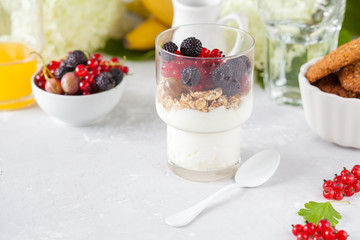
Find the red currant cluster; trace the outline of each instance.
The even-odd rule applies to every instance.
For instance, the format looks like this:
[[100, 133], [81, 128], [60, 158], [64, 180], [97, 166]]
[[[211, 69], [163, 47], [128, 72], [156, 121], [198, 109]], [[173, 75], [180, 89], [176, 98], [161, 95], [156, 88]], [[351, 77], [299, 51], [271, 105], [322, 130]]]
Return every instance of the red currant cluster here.
[[320, 220], [316, 226], [314, 223], [305, 222], [307, 223], [304, 225], [299, 224], [295, 225], [292, 225], [292, 232], [297, 238], [297, 240], [310, 240], [308, 239], [317, 240], [345, 240], [349, 237], [348, 236], [347, 232], [343, 230], [338, 230], [331, 226], [330, 222], [325, 219]]
[[121, 82], [123, 78], [123, 75], [129, 73], [129, 68], [121, 63], [118, 58], [112, 58], [109, 60], [102, 60], [102, 54], [96, 53], [91, 56], [85, 52], [78, 50], [67, 53], [66, 58], [59, 61], [52, 61], [48, 64], [46, 66], [41, 56], [43, 66], [39, 72], [35, 77], [35, 82], [38, 87], [48, 92], [57, 94], [74, 95], [86, 95], [107, 90], [115, 86]]
[[333, 180], [324, 180], [323, 187], [323, 196], [327, 199], [342, 200], [344, 196], [350, 197], [350, 196], [354, 195], [354, 193], [360, 192], [360, 165], [354, 165], [351, 171], [347, 170], [344, 166], [344, 170], [342, 170], [340, 175], [335, 174], [335, 176]]

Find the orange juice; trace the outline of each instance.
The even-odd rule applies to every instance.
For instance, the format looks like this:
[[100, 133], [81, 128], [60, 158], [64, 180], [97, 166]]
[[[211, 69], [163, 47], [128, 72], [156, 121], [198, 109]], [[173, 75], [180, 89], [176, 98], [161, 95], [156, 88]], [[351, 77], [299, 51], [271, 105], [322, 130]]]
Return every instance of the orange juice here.
[[0, 109], [14, 109], [23, 107], [33, 102], [34, 100], [31, 93], [31, 86], [30, 81], [32, 76], [36, 70], [36, 60], [35, 56], [30, 54], [32, 50], [22, 44], [18, 43], [5, 42], [5, 43], [0, 42]]

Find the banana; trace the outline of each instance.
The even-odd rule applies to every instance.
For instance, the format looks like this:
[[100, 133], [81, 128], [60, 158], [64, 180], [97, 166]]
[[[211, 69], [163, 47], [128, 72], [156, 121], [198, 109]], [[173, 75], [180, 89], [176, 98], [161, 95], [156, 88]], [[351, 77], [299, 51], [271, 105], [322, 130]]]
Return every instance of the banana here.
[[172, 25], [173, 14], [173, 10], [172, 1], [170, 0], [141, 0], [143, 4], [148, 10], [151, 13], [157, 18], [161, 21], [168, 26]]
[[155, 17], [151, 16], [143, 22], [137, 27], [125, 36], [124, 41], [124, 47], [128, 49], [135, 50], [148, 50], [154, 48], [155, 44], [155, 40], [158, 34], [167, 29], [168, 27], [161, 22], [157, 19]]
[[138, 15], [144, 19], [148, 18], [150, 15], [149, 11], [145, 7], [142, 3], [141, 0], [134, 0], [126, 4], [128, 11], [132, 12]]

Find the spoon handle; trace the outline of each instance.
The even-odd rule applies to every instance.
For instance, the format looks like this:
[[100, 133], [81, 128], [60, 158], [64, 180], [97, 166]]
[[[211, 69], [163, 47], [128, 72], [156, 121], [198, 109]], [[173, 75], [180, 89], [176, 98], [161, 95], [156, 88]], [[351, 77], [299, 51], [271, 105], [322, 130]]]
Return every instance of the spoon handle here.
[[225, 186], [214, 193], [205, 199], [201, 201], [193, 206], [180, 212], [173, 215], [167, 218], [166, 218], [165, 222], [169, 225], [175, 227], [181, 227], [186, 225], [193, 221], [204, 209], [206, 209], [209, 204], [217, 197], [223, 194], [224, 193], [239, 187], [241, 187], [241, 185], [237, 183], [235, 183]]

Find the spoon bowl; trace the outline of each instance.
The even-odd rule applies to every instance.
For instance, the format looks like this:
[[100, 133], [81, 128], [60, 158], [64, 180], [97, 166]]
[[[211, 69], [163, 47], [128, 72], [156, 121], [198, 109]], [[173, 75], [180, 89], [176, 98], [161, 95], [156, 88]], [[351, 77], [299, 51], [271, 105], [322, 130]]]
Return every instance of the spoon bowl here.
[[237, 184], [241, 185], [241, 187], [256, 187], [261, 185], [267, 181], [275, 172], [280, 162], [280, 155], [278, 151], [274, 150], [266, 150], [256, 154], [250, 158], [241, 165], [237, 171], [235, 175], [235, 180]]
[[181, 227], [186, 225], [193, 221], [214, 199], [224, 193], [239, 187], [256, 187], [261, 185], [268, 181], [275, 172], [279, 165], [280, 161], [280, 155], [278, 151], [274, 150], [265, 150], [261, 152], [256, 154], [250, 158], [244, 163], [240, 166], [236, 173], [235, 178], [236, 183], [231, 184], [224, 187], [220, 189], [216, 192], [200, 202], [189, 208], [173, 215], [167, 218], [165, 221], [168, 225], [175, 227]]

